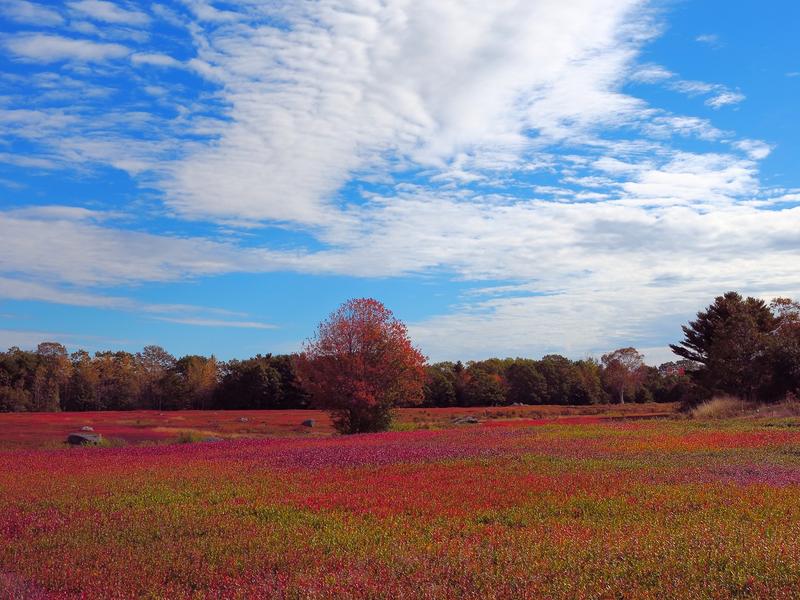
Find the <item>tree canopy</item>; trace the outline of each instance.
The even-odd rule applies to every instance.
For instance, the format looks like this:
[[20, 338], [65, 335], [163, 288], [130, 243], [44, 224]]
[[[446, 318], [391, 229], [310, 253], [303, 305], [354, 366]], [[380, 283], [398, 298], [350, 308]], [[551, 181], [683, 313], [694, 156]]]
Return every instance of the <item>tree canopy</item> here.
[[316, 406], [332, 411], [335, 425], [341, 432], [354, 433], [383, 430], [388, 427], [391, 417], [391, 410], [394, 406], [419, 404], [423, 398], [425, 356], [411, 344], [405, 325], [399, 320], [381, 303], [371, 297], [347, 301], [320, 324], [314, 337], [308, 340], [297, 360], [297, 369], [301, 383], [311, 396]]

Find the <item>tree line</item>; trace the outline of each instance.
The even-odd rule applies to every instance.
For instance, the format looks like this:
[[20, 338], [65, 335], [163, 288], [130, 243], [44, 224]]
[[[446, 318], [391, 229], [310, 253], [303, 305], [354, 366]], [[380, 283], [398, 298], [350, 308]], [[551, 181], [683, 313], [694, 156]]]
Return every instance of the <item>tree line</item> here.
[[[141, 352], [101, 351], [91, 355], [83, 349], [70, 354], [62, 344], [45, 341], [34, 352], [13, 347], [0, 354], [0, 412], [53, 411], [224, 409], [304, 409], [313, 404], [297, 373], [298, 355], [260, 355], [244, 360], [219, 361], [214, 357], [191, 355], [176, 358], [159, 346], [147, 346]], [[521, 358], [492, 359], [466, 362], [440, 362], [424, 366], [422, 405], [429, 407], [480, 406], [524, 404], [592, 404], [618, 401], [620, 397], [636, 402], [672, 402], [684, 400], [689, 391], [689, 380], [685, 373], [689, 362], [665, 364], [658, 368], [645, 366], [639, 353], [632, 349], [621, 349], [597, 361], [593, 359], [573, 360], [555, 354], [536, 360]], [[624, 369], [621, 379], [617, 361], [632, 354], [635, 364]], [[396, 405], [418, 405], [398, 397]]]
[[292, 357], [287, 355], [260, 355], [244, 360], [219, 361], [214, 357], [191, 355], [176, 358], [159, 346], [151, 345], [136, 353], [121, 351], [102, 351], [91, 355], [82, 349], [69, 355], [63, 345], [53, 342], [40, 343], [36, 351], [28, 351], [13, 347], [0, 355], [0, 411], [82, 411], [151, 409], [155, 410], [210, 409], [283, 409], [308, 407], [308, 396], [297, 384]]
[[493, 358], [482, 361], [425, 363], [424, 358], [411, 344], [403, 324], [375, 299], [350, 300], [321, 324], [317, 335], [296, 355], [260, 355], [244, 360], [219, 361], [214, 357], [191, 355], [176, 358], [159, 346], [146, 346], [141, 352], [103, 351], [91, 355], [82, 349], [69, 355], [63, 344], [45, 341], [34, 352], [13, 347], [0, 354], [0, 411], [49, 411], [223, 409], [281, 409], [345, 407], [344, 418], [355, 420], [367, 418], [356, 409], [363, 404], [365, 415], [381, 404], [384, 416], [392, 406], [420, 405], [433, 407], [510, 405], [517, 404], [592, 404], [614, 402], [679, 402], [689, 406], [721, 393], [739, 396], [750, 401], [773, 402], [800, 395], [800, 303], [781, 297], [769, 303], [730, 292], [718, 298], [683, 328], [684, 340], [670, 347], [680, 360], [653, 367], [645, 365], [643, 356], [634, 348], [621, 348], [596, 359], [573, 360], [559, 355], [549, 355], [537, 360], [525, 358]]

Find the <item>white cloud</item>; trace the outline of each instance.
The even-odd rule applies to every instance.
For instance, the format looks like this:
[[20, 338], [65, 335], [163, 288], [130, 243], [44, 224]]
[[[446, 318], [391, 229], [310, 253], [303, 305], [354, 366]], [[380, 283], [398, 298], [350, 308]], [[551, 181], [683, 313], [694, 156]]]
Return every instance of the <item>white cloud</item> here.
[[56, 162], [50, 159], [33, 156], [24, 156], [16, 154], [4, 153], [0, 153], [0, 163], [14, 165], [27, 168], [38, 169], [54, 169], [58, 166]]
[[62, 24], [64, 20], [62, 16], [56, 11], [34, 2], [30, 2], [26, 0], [3, 0], [0, 5], [6, 18], [22, 23], [31, 24], [39, 26], [56, 26]]
[[643, 83], [658, 83], [675, 77], [675, 74], [660, 65], [654, 64], [646, 64], [641, 66], [631, 74], [631, 78], [633, 81]]
[[754, 140], [745, 139], [734, 142], [734, 147], [746, 153], [751, 158], [755, 160], [762, 160], [768, 156], [772, 152], [772, 147], [764, 142], [759, 140]]
[[46, 219], [17, 216], [12, 213], [0, 212], [0, 237], [3, 241], [4, 252], [0, 254], [0, 273], [23, 273], [29, 278], [86, 286], [103, 285], [116, 285], [146, 281], [170, 281], [188, 277], [242, 271], [257, 271], [270, 268], [270, 254], [241, 252], [232, 246], [199, 238], [171, 237], [105, 227], [83, 220], [75, 220], [73, 215], [51, 215]]
[[720, 38], [718, 34], [701, 34], [694, 39], [700, 43], [706, 44], [712, 47], [717, 48], [721, 46]]
[[55, 341], [67, 344], [83, 338], [73, 334], [54, 332], [49, 332], [18, 330], [0, 329], [0, 348], [4, 349], [16, 346], [24, 349], [35, 348], [40, 343], [47, 341]]
[[707, 95], [712, 95], [704, 101], [706, 105], [716, 109], [726, 106], [740, 103], [746, 99], [745, 95], [738, 91], [729, 90], [725, 85], [689, 80], [677, 80], [669, 84], [671, 88], [675, 90], [690, 96]]
[[729, 155], [713, 154], [677, 153], [664, 165], [654, 168], [644, 169], [621, 185], [630, 200], [648, 205], [688, 204], [698, 206], [718, 205], [722, 206], [730, 204], [733, 199], [748, 195], [753, 195], [758, 191], [757, 167], [754, 162]]
[[184, 4], [188, 7], [199, 20], [209, 22], [222, 23], [233, 22], [240, 19], [241, 15], [233, 11], [221, 10], [213, 6], [212, 2], [205, 0], [182, 0]]
[[700, 81], [690, 80], [679, 80], [670, 85], [676, 90], [691, 96], [711, 93], [720, 89], [720, 85]]
[[746, 99], [745, 95], [739, 92], [733, 91], [725, 91], [713, 97], [706, 100], [705, 104], [715, 109], [718, 109], [724, 106], [733, 105], [740, 103]]
[[[192, 66], [223, 87], [232, 122], [222, 130], [218, 141], [177, 164], [167, 191], [167, 202], [185, 214], [225, 220], [286, 220], [318, 225], [336, 217], [331, 203], [336, 192], [353, 174], [409, 166], [440, 169], [459, 155], [493, 155], [515, 164], [532, 145], [531, 131], [555, 141], [584, 129], [629, 122], [644, 104], [618, 92], [643, 30], [632, 26], [644, 3], [637, 0], [588, 0], [559, 4], [510, 0], [492, 3], [393, 0], [384, 4], [346, 0], [326, 0], [319, 3], [253, 6], [242, 23], [217, 28], [210, 26], [197, 33], [199, 52]], [[286, 28], [276, 28], [259, 22], [266, 16], [289, 23]]]
[[136, 53], [131, 56], [131, 61], [136, 65], [150, 65], [162, 67], [182, 68], [183, 64], [179, 61], [165, 54], [153, 53]]
[[708, 120], [695, 117], [670, 115], [655, 117], [644, 125], [643, 127], [646, 132], [656, 136], [668, 136], [672, 135], [693, 136], [705, 140], [717, 140], [724, 136], [723, 132], [716, 128]]
[[19, 218], [49, 220], [96, 221], [101, 221], [118, 216], [114, 213], [104, 212], [76, 206], [52, 205], [41, 205], [39, 206], [27, 206], [16, 209], [7, 210], [4, 214], [8, 216]]
[[142, 12], [134, 10], [127, 10], [122, 8], [113, 2], [101, 0], [77, 0], [79, 1], [67, 2], [68, 6], [75, 11], [82, 13], [95, 20], [110, 23], [125, 25], [145, 25], [149, 23], [150, 17], [146, 14]]
[[113, 43], [99, 43], [84, 39], [67, 38], [62, 36], [37, 33], [19, 35], [5, 39], [5, 46], [19, 58], [36, 62], [48, 63], [65, 60], [88, 62], [102, 62], [110, 59], [119, 58], [127, 55], [129, 51], [125, 46]]
[[124, 309], [133, 307], [133, 303], [125, 298], [100, 295], [86, 292], [60, 288], [33, 281], [28, 281], [20, 278], [0, 277], [0, 298], [12, 300], [28, 300], [87, 307]]
[[173, 323], [194, 326], [206, 327], [223, 328], [258, 329], [275, 329], [274, 325], [251, 321], [241, 321], [213, 319], [176, 317], [155, 317], [156, 320]]

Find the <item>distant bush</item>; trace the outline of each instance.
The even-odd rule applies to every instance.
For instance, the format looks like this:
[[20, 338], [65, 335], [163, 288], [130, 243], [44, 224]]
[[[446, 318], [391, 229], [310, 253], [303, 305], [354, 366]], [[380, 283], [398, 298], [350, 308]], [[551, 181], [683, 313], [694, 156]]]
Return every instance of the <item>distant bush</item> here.
[[128, 445], [128, 444], [124, 439], [120, 438], [111, 438], [103, 437], [94, 445], [98, 447], [115, 448], [124, 447]]
[[722, 396], [716, 396], [710, 400], [699, 405], [692, 410], [691, 414], [693, 418], [702, 419], [718, 419], [735, 417], [744, 415], [755, 411], [756, 407], [750, 403], [744, 401], [736, 396], [726, 395]]
[[183, 444], [195, 443], [203, 441], [205, 438], [205, 436], [199, 432], [192, 430], [184, 430], [179, 433], [178, 439], [178, 443]]
[[716, 396], [710, 400], [697, 406], [689, 412], [691, 416], [698, 419], [718, 419], [738, 417], [756, 417], [787, 418], [800, 416], [800, 400], [793, 394], [787, 394], [783, 401], [769, 404], [749, 402], [745, 401], [738, 397], [726, 395], [722, 396]]
[[793, 394], [788, 394], [783, 402], [762, 406], [759, 411], [759, 414], [766, 417], [777, 418], [800, 417], [800, 399]]

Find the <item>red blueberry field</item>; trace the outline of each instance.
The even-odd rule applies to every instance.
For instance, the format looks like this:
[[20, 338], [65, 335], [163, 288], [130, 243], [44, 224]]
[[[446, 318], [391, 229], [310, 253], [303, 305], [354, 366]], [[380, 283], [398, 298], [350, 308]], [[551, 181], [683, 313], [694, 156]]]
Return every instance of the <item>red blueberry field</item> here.
[[[452, 416], [471, 414], [463, 409], [405, 411], [399, 418], [396, 432], [352, 436], [333, 436], [325, 417], [304, 412], [190, 413], [159, 414], [140, 413], [92, 415], [96, 432], [106, 427], [129, 445], [75, 448], [54, 447], [47, 436], [84, 424], [89, 415], [2, 415], [3, 443], [14, 436], [15, 417], [42, 421], [35, 433], [2, 446], [0, 459], [0, 598], [41, 598], [797, 598], [800, 587], [800, 420], [769, 418], [702, 421], [675, 417], [624, 419], [620, 416], [648, 415], [647, 406], [623, 414], [570, 414], [570, 409], [510, 408], [479, 412], [480, 423], [453, 422]], [[173, 443], [176, 420], [182, 427], [229, 438], [217, 442]], [[318, 420], [314, 428], [301, 429], [299, 416]], [[126, 438], [127, 427], [157, 434]]]

